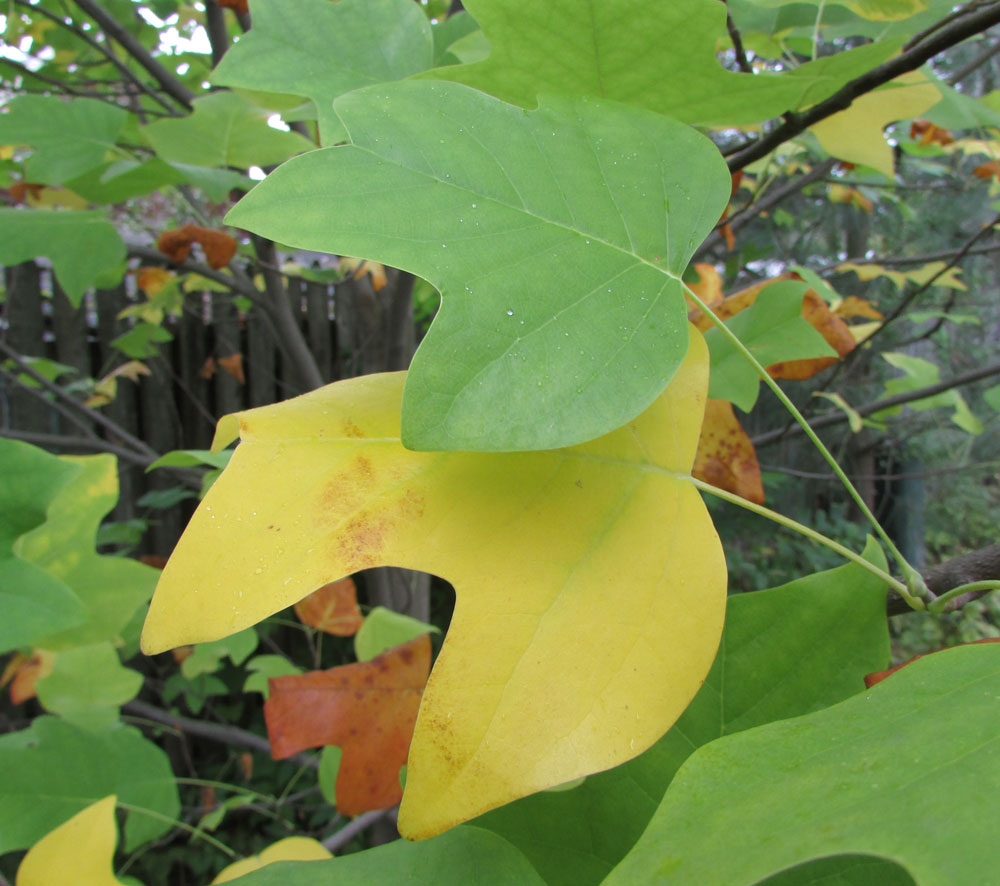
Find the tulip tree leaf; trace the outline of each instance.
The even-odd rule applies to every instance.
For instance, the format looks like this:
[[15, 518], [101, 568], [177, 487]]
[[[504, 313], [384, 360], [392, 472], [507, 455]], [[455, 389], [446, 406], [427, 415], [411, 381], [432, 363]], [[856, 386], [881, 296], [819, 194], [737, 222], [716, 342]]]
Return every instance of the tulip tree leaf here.
[[[216, 442], [224, 445], [240, 429], [242, 440], [229, 465], [199, 507], [163, 573], [144, 629], [143, 648], [149, 653], [227, 635], [283, 609], [333, 578], [382, 564], [422, 570], [447, 578], [455, 586], [458, 606], [425, 692], [410, 751], [399, 829], [410, 838], [426, 837], [510, 800], [624, 762], [653, 744], [683, 711], [705, 676], [717, 647], [725, 600], [725, 568], [717, 536], [689, 475], [703, 410], [708, 358], [701, 336], [693, 331], [691, 352], [667, 389], [644, 414], [626, 426], [588, 444], [564, 450], [524, 453], [416, 453], [399, 442], [399, 406], [405, 374], [374, 375], [339, 382], [290, 401], [224, 418]], [[609, 583], [630, 588], [626, 606], [608, 594]]]
[[17, 886], [47, 886], [59, 883], [73, 883], [77, 886], [121, 886], [121, 881], [114, 877], [112, 869], [118, 834], [115, 816], [116, 797], [111, 795], [90, 805], [46, 835], [31, 848], [18, 868]]
[[35, 644], [54, 651], [109, 641], [117, 644], [137, 609], [151, 597], [158, 575], [158, 570], [128, 558], [98, 554], [95, 549], [96, 534], [102, 520], [118, 500], [118, 478], [115, 457], [108, 455], [60, 458], [49, 456], [51, 460], [79, 465], [79, 473], [62, 488], [50, 507], [48, 521], [22, 536], [18, 544], [18, 554], [71, 588], [88, 612], [82, 623], [64, 630], [54, 624]]
[[281, 167], [231, 210], [227, 221], [293, 246], [364, 257], [409, 270], [427, 279], [442, 292], [442, 306], [412, 364], [403, 399], [403, 443], [411, 449], [504, 450], [553, 449], [593, 439], [633, 419], [660, 394], [685, 356], [688, 344], [687, 310], [679, 278], [696, 247], [717, 222], [732, 189], [728, 170], [712, 142], [687, 127], [643, 110], [555, 97], [530, 113], [455, 83], [403, 82], [350, 93], [335, 103], [353, 143], [305, 154]]
[[128, 116], [126, 110], [95, 99], [79, 98], [69, 102], [54, 96], [22, 95], [11, 100], [8, 113], [3, 116], [1, 141], [5, 144], [25, 144], [35, 149], [26, 162], [25, 173], [28, 181], [52, 185], [61, 184], [103, 164], [125, 125]]
[[429, 19], [413, 0], [343, 0], [335, 5], [326, 0], [254, 0], [251, 7], [255, 27], [230, 49], [212, 74], [213, 82], [234, 87], [300, 95], [310, 98], [316, 104], [322, 144], [327, 145], [343, 138], [343, 127], [333, 109], [333, 100], [343, 93], [373, 84], [402, 79], [430, 67], [433, 61], [433, 41]]
[[279, 163], [295, 154], [310, 150], [314, 145], [296, 132], [284, 132], [270, 127], [267, 122], [270, 112], [255, 106], [247, 98], [226, 89], [194, 100], [192, 113], [183, 118], [159, 120], [143, 129], [161, 159], [170, 163], [198, 167], [231, 166], [242, 168], [254, 165], [263, 166]]
[[99, 721], [117, 720], [119, 706], [135, 697], [141, 688], [143, 679], [141, 674], [122, 665], [116, 652], [109, 642], [80, 646], [55, 653], [51, 672], [38, 679], [36, 686], [39, 700], [47, 710], [76, 720], [87, 725]]
[[[29, 846], [88, 805], [114, 792], [122, 802], [138, 808], [129, 812], [125, 830], [127, 851], [168, 831], [179, 812], [177, 789], [166, 754], [132, 727], [119, 726], [98, 731], [85, 730], [53, 716], [37, 717], [29, 728], [0, 737], [0, 828], [0, 854]], [[143, 814], [142, 809], [153, 809], [153, 815]]]
[[717, 43], [726, 34], [726, 8], [715, 0], [607, 0], [582, 6], [577, 0], [470, 0], [464, 6], [480, 24], [492, 50], [487, 59], [468, 65], [438, 68], [424, 76], [459, 81], [517, 105], [534, 108], [537, 96], [552, 93], [584, 95], [609, 99], [648, 109], [692, 124], [730, 126], [751, 124], [822, 101], [850, 80], [889, 58], [902, 42], [888, 40], [811, 62], [784, 74], [727, 72], [717, 60]]
[[[889, 659], [889, 641], [885, 613], [885, 586], [876, 576], [851, 563], [804, 577], [781, 587], [730, 597], [720, 649], [703, 686], [674, 727], [645, 754], [613, 770], [592, 776], [580, 787], [564, 794], [540, 793], [487, 813], [474, 824], [493, 830], [521, 849], [550, 886], [597, 886], [633, 846], [648, 823], [675, 773], [696, 748], [723, 735], [830, 706], [864, 689], [864, 676], [884, 667]], [[882, 568], [887, 568], [883, 553], [871, 540], [864, 556]]]
[[41, 256], [49, 257], [61, 285], [72, 304], [78, 307], [84, 293], [105, 273], [122, 264], [126, 257], [126, 249], [116, 229], [101, 211], [53, 211], [0, 208], [0, 264], [9, 266]]
[[55, 630], [63, 630], [79, 624], [86, 618], [86, 608], [65, 582], [20, 555], [15, 546], [20, 536], [46, 523], [48, 509], [62, 488], [79, 472], [79, 468], [27, 443], [0, 438], [0, 457], [4, 466], [4, 480], [0, 487], [0, 570], [4, 576], [0, 588], [0, 653], [37, 644], [38, 640]]
[[[1000, 776], [1000, 650], [993, 644], [962, 646], [922, 658], [870, 689], [826, 710], [723, 738], [697, 750], [674, 779], [651, 823], [634, 849], [605, 882], [611, 886], [622, 884], [756, 883], [766, 876], [819, 857], [853, 852], [886, 858], [901, 864], [923, 886], [977, 881], [1000, 863], [991, 815], [993, 788]], [[726, 852], [719, 852], [719, 834], [725, 834]]]

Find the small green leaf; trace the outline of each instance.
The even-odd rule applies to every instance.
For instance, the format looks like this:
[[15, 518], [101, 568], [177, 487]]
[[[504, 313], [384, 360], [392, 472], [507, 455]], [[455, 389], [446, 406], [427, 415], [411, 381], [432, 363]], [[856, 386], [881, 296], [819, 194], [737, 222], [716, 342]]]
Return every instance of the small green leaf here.
[[233, 453], [231, 449], [214, 453], [209, 450], [185, 449], [187, 450], [173, 450], [164, 454], [145, 469], [148, 472], [161, 467], [190, 467], [207, 465], [217, 469], [222, 469], [227, 465]]
[[170, 332], [163, 327], [155, 324], [141, 322], [137, 324], [134, 328], [114, 339], [110, 344], [129, 357], [141, 360], [156, 356], [160, 353], [156, 343], [170, 342], [173, 338]]
[[26, 164], [25, 173], [28, 181], [53, 185], [62, 184], [102, 164], [113, 149], [127, 118], [126, 110], [96, 99], [76, 98], [68, 101], [56, 96], [20, 95], [11, 100], [3, 117], [3, 143], [8, 144], [26, 144], [35, 149]]
[[85, 291], [97, 282], [104, 272], [115, 269], [126, 257], [125, 246], [116, 230], [101, 211], [61, 211], [0, 208], [0, 264], [12, 265], [44, 255], [51, 260], [58, 279], [72, 304], [78, 306]]
[[240, 168], [273, 165], [315, 146], [297, 133], [280, 131], [267, 124], [268, 111], [258, 108], [237, 93], [225, 90], [193, 100], [194, 113], [179, 119], [164, 119], [145, 127], [144, 131], [161, 159], [170, 163], [198, 167], [232, 166]]
[[318, 112], [321, 142], [325, 146], [344, 139], [343, 127], [333, 109], [333, 100], [340, 95], [365, 86], [402, 79], [430, 67], [433, 62], [433, 44], [430, 24], [418, 5], [409, 0], [342, 0], [334, 5], [325, 0], [253, 0], [254, 27], [228, 52], [211, 76], [216, 84], [305, 96], [313, 100]]
[[261, 693], [266, 701], [269, 695], [268, 680], [272, 677], [298, 674], [303, 672], [286, 658], [280, 655], [259, 655], [247, 661], [247, 669], [251, 672], [245, 681], [243, 689], [244, 693], [253, 692]]
[[[888, 380], [885, 385], [885, 396], [891, 396], [918, 390], [939, 383], [939, 367], [928, 360], [900, 353], [886, 352], [881, 355], [892, 366], [903, 371], [905, 376]], [[917, 411], [939, 408], [949, 408], [953, 410], [951, 420], [962, 429], [973, 435], [982, 433], [984, 428], [979, 419], [973, 414], [959, 391], [954, 388], [931, 396], [909, 402], [906, 406]], [[901, 413], [903, 406], [896, 406], [873, 414], [873, 419], [878, 420]]]
[[321, 750], [318, 774], [318, 780], [324, 798], [332, 805], [336, 805], [336, 781], [342, 758], [342, 749], [335, 745], [328, 745]]
[[74, 647], [55, 654], [51, 673], [39, 679], [36, 685], [39, 701], [49, 711], [71, 719], [79, 715], [90, 715], [95, 712], [103, 712], [111, 722], [118, 719], [118, 707], [135, 697], [142, 686], [142, 674], [122, 666], [117, 653], [108, 641], [93, 645]]
[[984, 401], [996, 412], [1000, 412], [1000, 385], [996, 385], [984, 391], [983, 396]]
[[[777, 362], [826, 356], [836, 356], [836, 352], [815, 328], [802, 318], [802, 301], [809, 284], [797, 281], [781, 281], [765, 287], [751, 306], [728, 321], [726, 325], [765, 367]], [[760, 377], [717, 327], [704, 333], [711, 355], [709, 398], [729, 400], [746, 413], [754, 407], [759, 391]]]
[[355, 655], [359, 661], [369, 661], [389, 649], [407, 642], [425, 633], [440, 633], [439, 629], [434, 626], [378, 605], [369, 613], [354, 638]]
[[184, 677], [190, 680], [200, 675], [214, 673], [221, 665], [223, 658], [228, 657], [236, 665], [242, 664], [257, 648], [259, 641], [255, 628], [250, 627], [222, 639], [205, 643], [195, 644], [193, 653], [181, 663], [181, 672]]

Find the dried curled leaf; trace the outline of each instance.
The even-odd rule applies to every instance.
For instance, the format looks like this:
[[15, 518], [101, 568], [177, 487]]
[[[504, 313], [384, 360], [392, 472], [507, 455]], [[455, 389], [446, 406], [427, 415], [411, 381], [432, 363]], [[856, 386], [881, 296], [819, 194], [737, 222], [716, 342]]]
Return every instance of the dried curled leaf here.
[[188, 258], [192, 244], [198, 242], [202, 247], [207, 262], [214, 270], [226, 267], [235, 255], [237, 248], [236, 240], [224, 232], [190, 224], [162, 233], [157, 241], [157, 248], [175, 263], [181, 263]]

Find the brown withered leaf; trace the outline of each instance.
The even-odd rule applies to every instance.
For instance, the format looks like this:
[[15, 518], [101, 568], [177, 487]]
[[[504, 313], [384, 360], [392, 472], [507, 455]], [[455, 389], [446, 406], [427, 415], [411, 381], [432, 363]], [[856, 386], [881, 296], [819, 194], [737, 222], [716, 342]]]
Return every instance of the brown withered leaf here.
[[0, 680], [0, 687], [10, 682], [9, 691], [11, 702], [16, 705], [21, 704], [36, 696], [36, 682], [51, 673], [54, 661], [54, 653], [36, 649], [30, 656], [18, 653], [8, 663]]
[[979, 178], [984, 179], [995, 178], [1000, 179], [1000, 161], [992, 160], [978, 166], [974, 168], [973, 175]]
[[206, 359], [199, 370], [199, 376], [207, 381], [214, 376], [216, 369], [216, 360], [210, 356], [206, 358]]
[[343, 751], [335, 788], [339, 812], [354, 816], [370, 810], [388, 808], [399, 802], [402, 796], [398, 770], [406, 761], [417, 713], [432, 661], [429, 635], [423, 635], [367, 661], [304, 674], [274, 677], [269, 680], [270, 695], [265, 704], [265, 718], [274, 759], [283, 759], [307, 748], [336, 744]]
[[735, 415], [731, 403], [723, 400], [708, 399], [706, 406], [706, 411], [692, 472], [693, 476], [721, 489], [727, 490], [757, 504], [763, 504], [765, 498], [759, 465], [754, 447]]
[[243, 368], [243, 359], [242, 354], [238, 352], [228, 356], [218, 358], [217, 362], [218, 366], [234, 378], [241, 384], [245, 384], [245, 378]]
[[237, 243], [235, 239], [224, 232], [191, 224], [162, 233], [157, 241], [157, 248], [175, 263], [181, 263], [188, 258], [192, 244], [196, 242], [202, 246], [207, 263], [214, 269], [219, 269], [227, 266], [237, 252]]
[[360, 628], [364, 620], [357, 602], [355, 583], [352, 578], [348, 577], [326, 584], [296, 603], [294, 607], [297, 616], [303, 623], [327, 633], [339, 636], [353, 636]]
[[952, 144], [955, 140], [952, 134], [949, 130], [939, 127], [927, 120], [920, 119], [912, 122], [910, 129], [910, 137], [914, 139], [919, 138], [919, 144], [925, 146], [934, 143], [944, 146]]
[[219, 7], [224, 8], [229, 8], [240, 14], [248, 14], [248, 0], [218, 0]]

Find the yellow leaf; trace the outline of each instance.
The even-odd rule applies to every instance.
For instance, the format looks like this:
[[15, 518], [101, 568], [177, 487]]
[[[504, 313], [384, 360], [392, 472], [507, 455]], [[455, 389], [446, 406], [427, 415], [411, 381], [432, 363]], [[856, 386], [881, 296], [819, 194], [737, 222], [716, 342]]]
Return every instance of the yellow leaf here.
[[944, 261], [935, 261], [907, 270], [893, 270], [877, 264], [858, 264], [846, 261], [837, 267], [838, 272], [854, 272], [862, 282], [867, 282], [883, 276], [891, 280], [898, 289], [902, 289], [908, 282], [919, 286], [925, 284], [937, 275], [933, 285], [957, 289], [966, 291], [967, 287], [959, 278], [962, 269], [955, 267], [947, 268]]
[[110, 795], [84, 809], [41, 839], [28, 852], [22, 861], [16, 876], [16, 886], [54, 886], [58, 884], [72, 884], [76, 886], [121, 886], [120, 881], [113, 875], [112, 864], [117, 838], [117, 829], [114, 815], [117, 796]]
[[893, 174], [892, 150], [883, 136], [883, 128], [890, 123], [918, 116], [941, 100], [941, 93], [920, 71], [913, 71], [896, 78], [884, 87], [856, 98], [847, 110], [835, 114], [811, 127], [823, 147], [830, 155], [846, 161], [871, 167], [892, 178]]
[[314, 839], [305, 837], [290, 837], [281, 840], [264, 849], [261, 853], [232, 863], [222, 870], [212, 882], [212, 886], [228, 882], [275, 862], [284, 861], [310, 861], [330, 859], [333, 853], [323, 847], [321, 843]]
[[928, 8], [924, 0], [836, 0], [842, 5], [864, 18], [875, 21], [892, 21], [906, 19]]
[[621, 763], [645, 750], [674, 723], [704, 679], [717, 647], [724, 615], [726, 574], [720, 543], [690, 475], [706, 398], [708, 357], [703, 338], [692, 328], [690, 354], [664, 393], [639, 418], [600, 439], [562, 450], [513, 453], [412, 452], [398, 442], [403, 372], [342, 381], [286, 402], [223, 418], [215, 442], [224, 446], [240, 432], [242, 444], [197, 511], [164, 571], [143, 632], [146, 653], [230, 635], [294, 603], [325, 582], [376, 564], [400, 566], [437, 574], [454, 584], [457, 600], [454, 617], [424, 695], [412, 743], [399, 826], [405, 837], [422, 839], [514, 799]]

